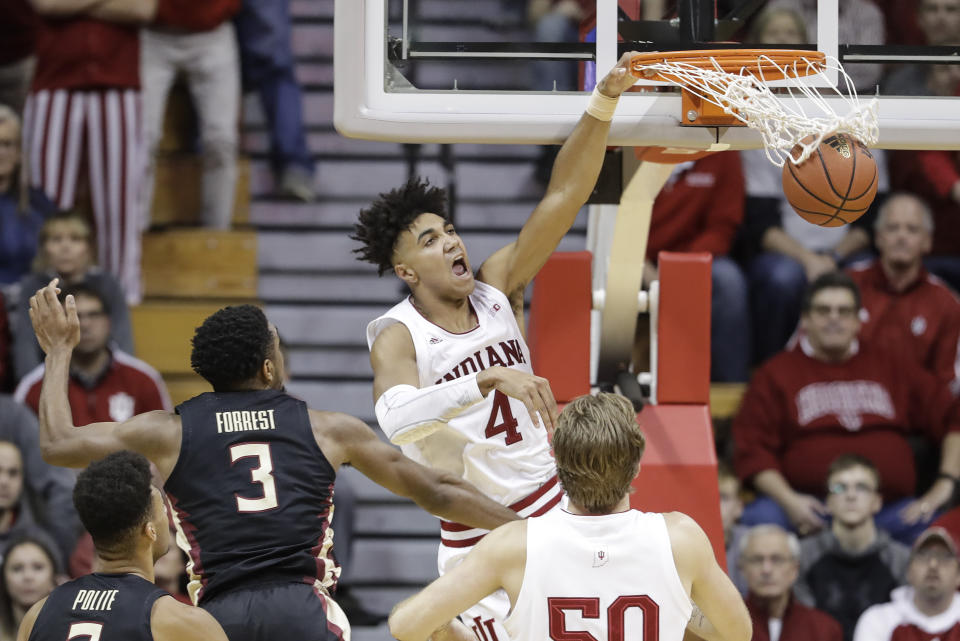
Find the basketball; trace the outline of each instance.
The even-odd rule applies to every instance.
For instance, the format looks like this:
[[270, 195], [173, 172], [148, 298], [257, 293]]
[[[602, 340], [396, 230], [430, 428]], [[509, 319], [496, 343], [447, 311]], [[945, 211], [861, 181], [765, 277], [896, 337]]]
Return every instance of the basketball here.
[[[847, 134], [831, 134], [826, 137], [811, 156], [801, 164], [795, 165], [788, 159], [783, 165], [782, 179], [784, 194], [796, 212], [810, 223], [827, 227], [841, 226], [852, 222], [864, 214], [875, 198], [878, 182], [878, 170], [874, 159], [868, 148], [862, 142]], [[797, 156], [800, 151], [799, 145], [793, 149], [792, 155]]]

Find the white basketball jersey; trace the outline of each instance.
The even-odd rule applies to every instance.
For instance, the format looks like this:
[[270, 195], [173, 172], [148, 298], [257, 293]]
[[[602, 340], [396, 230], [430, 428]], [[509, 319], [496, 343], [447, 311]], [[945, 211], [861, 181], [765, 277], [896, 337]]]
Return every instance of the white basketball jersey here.
[[692, 611], [692, 604], [677, 574], [665, 521], [661, 514], [633, 510], [600, 516], [575, 515], [562, 510], [555, 510], [547, 515], [527, 520], [526, 563], [522, 585], [512, 612], [504, 622], [511, 641], [542, 641], [546, 639], [579, 639], [647, 641], [681, 641]]
[[[428, 321], [413, 305], [409, 297], [367, 326], [368, 344], [371, 348], [376, 338], [386, 327], [398, 322], [407, 326], [414, 343], [421, 388], [479, 372], [491, 366], [500, 365], [532, 374], [529, 351], [506, 295], [490, 285], [477, 281], [469, 300], [477, 319], [477, 327], [466, 333], [452, 333]], [[496, 391], [449, 421], [448, 426], [466, 440], [462, 455], [465, 478], [489, 497], [507, 506], [524, 498], [556, 473], [545, 430], [541, 425], [534, 426], [523, 403]], [[436, 455], [414, 443], [402, 447], [405, 454], [418, 461], [436, 467], [445, 467]]]

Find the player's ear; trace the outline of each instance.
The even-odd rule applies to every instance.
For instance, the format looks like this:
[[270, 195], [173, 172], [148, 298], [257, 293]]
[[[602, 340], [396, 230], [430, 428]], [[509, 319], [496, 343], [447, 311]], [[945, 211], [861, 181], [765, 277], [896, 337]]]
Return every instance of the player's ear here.
[[419, 277], [414, 269], [404, 263], [398, 263], [394, 265], [394, 272], [398, 277], [409, 285], [413, 285], [419, 281]]
[[159, 539], [159, 534], [155, 526], [151, 521], [147, 521], [144, 526], [144, 532], [151, 542], [155, 542]]
[[266, 358], [263, 362], [260, 373], [261, 379], [270, 386], [276, 381], [279, 374], [278, 367], [274, 360], [270, 358]]

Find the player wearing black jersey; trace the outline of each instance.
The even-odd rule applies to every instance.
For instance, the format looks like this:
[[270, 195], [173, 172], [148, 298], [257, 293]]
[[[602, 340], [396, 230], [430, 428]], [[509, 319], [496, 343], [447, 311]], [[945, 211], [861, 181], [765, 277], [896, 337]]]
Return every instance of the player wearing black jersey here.
[[312, 410], [282, 391], [284, 368], [277, 332], [258, 308], [248, 305], [223, 308], [206, 319], [193, 338], [192, 365], [215, 389], [180, 405], [175, 413], [152, 411], [123, 422], [74, 427], [65, 391], [71, 352], [80, 335], [74, 300], [69, 296], [60, 304], [55, 280], [30, 299], [30, 313], [40, 344], [48, 356], [40, 403], [40, 444], [45, 460], [55, 465], [81, 467], [112, 452], [128, 448], [152, 460], [165, 484], [180, 547], [189, 554], [190, 598], [214, 615], [232, 641], [344, 637], [349, 627], [340, 609], [329, 596], [339, 571], [329, 558], [331, 503], [336, 468], [347, 462], [379, 484], [447, 520], [489, 529], [516, 518], [513, 512], [488, 499], [460, 478], [419, 465], [378, 439], [365, 423], [345, 414]]
[[142, 456], [127, 451], [115, 453], [92, 464], [78, 476], [74, 492], [74, 502], [83, 525], [91, 533], [96, 551], [95, 572], [57, 587], [49, 596], [35, 604], [24, 617], [18, 635], [18, 641], [69, 641], [76, 638], [94, 641], [228, 641], [223, 630], [212, 616], [201, 609], [182, 604], [154, 584], [154, 563], [168, 550], [170, 539], [168, 522], [161, 492], [151, 485], [150, 463]]

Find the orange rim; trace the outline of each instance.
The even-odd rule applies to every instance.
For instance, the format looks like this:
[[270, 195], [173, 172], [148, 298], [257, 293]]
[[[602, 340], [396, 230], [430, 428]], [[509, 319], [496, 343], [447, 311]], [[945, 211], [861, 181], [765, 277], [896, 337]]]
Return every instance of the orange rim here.
[[646, 69], [648, 65], [665, 62], [681, 63], [703, 69], [716, 69], [718, 65], [722, 71], [735, 74], [746, 73], [768, 80], [784, 79], [785, 75], [782, 69], [791, 68], [791, 76], [806, 76], [821, 72], [825, 65], [825, 56], [824, 52], [805, 50], [762, 49], [719, 49], [717, 50], [697, 50], [641, 53], [634, 56], [631, 60], [631, 69], [634, 74], [643, 78], [683, 84], [679, 79], [668, 72], [652, 72]]

